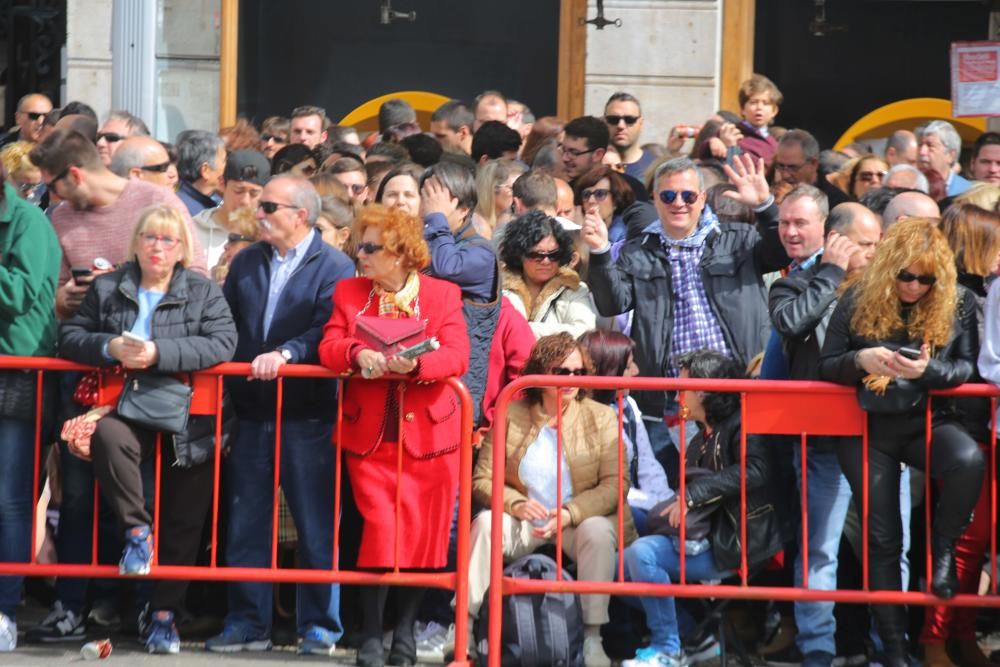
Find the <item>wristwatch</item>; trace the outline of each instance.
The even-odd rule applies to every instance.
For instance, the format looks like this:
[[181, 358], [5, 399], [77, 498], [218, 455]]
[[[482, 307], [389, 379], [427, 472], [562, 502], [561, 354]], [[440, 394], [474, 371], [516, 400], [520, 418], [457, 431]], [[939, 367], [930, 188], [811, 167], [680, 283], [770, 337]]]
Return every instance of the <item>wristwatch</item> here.
[[279, 353], [287, 363], [292, 363], [292, 353], [287, 349], [277, 349]]

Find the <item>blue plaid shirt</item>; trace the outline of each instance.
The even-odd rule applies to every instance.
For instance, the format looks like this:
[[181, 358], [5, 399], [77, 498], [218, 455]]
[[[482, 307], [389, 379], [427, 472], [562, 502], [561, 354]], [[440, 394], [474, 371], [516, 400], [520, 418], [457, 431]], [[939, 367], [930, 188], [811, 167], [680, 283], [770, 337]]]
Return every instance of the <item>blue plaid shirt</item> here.
[[730, 351], [721, 327], [712, 309], [700, 275], [699, 265], [708, 235], [719, 228], [718, 218], [706, 204], [695, 230], [686, 239], [676, 240], [666, 236], [659, 219], [643, 229], [643, 233], [658, 235], [669, 258], [672, 282], [673, 328], [672, 332], [668, 376], [676, 377], [679, 371], [674, 361], [678, 356], [699, 349], [712, 349], [730, 357]]

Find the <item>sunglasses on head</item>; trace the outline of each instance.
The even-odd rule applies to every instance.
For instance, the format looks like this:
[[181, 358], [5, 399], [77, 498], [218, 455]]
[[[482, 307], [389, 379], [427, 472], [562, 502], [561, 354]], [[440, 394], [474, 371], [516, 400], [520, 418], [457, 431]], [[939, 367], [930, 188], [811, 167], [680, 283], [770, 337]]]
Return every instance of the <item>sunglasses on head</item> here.
[[625, 122], [627, 126], [632, 126], [640, 120], [640, 116], [624, 115], [606, 115], [605, 119], [608, 124], [614, 126], [618, 125], [621, 121]]
[[167, 171], [171, 165], [171, 163], [168, 159], [168, 161], [158, 164], [149, 165], [141, 166], [140, 169], [144, 171], [154, 172], [159, 173], [163, 173]]
[[539, 262], [548, 261], [557, 262], [561, 253], [559, 250], [549, 252], [543, 252], [533, 251], [526, 253], [525, 258], [532, 261]]
[[367, 255], [371, 255], [384, 249], [384, 245], [377, 244], [370, 242], [366, 242], [358, 244], [357, 249], [360, 253], [362, 251]]
[[695, 203], [700, 193], [689, 191], [663, 190], [658, 195], [660, 200], [665, 204], [669, 205], [674, 203], [679, 195], [685, 204], [691, 205]]
[[897, 275], [897, 281], [908, 283], [915, 281], [924, 286], [929, 286], [934, 285], [937, 279], [935, 275], [917, 275], [905, 270], [902, 270]]
[[261, 140], [264, 144], [272, 140], [276, 143], [281, 143], [283, 144], [288, 143], [288, 139], [283, 136], [267, 133], [261, 135]]
[[128, 137], [117, 133], [109, 132], [103, 133], [97, 133], [97, 139], [99, 142], [102, 138], [108, 143], [114, 143], [122, 141]]
[[551, 370], [551, 375], [566, 376], [584, 376], [588, 375], [588, 371], [584, 368], [570, 369], [562, 367], [558, 367]]
[[253, 238], [236, 233], [229, 233], [227, 236], [228, 243], [247, 242], [252, 244], [255, 240]]

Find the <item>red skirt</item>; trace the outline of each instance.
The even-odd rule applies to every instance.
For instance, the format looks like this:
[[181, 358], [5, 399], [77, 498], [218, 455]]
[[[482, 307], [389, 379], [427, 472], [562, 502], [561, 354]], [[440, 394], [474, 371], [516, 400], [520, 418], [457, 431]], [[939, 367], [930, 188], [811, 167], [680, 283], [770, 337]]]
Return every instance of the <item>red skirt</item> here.
[[398, 485], [400, 492], [399, 539], [398, 544], [400, 569], [437, 569], [446, 567], [450, 531], [458, 490], [460, 452], [457, 450], [425, 459], [414, 458], [402, 447], [402, 474], [397, 483], [397, 467], [400, 448], [397, 442], [383, 442], [368, 456], [347, 455], [346, 462], [355, 501], [364, 521], [358, 563], [360, 569], [393, 569], [396, 550], [396, 491]]

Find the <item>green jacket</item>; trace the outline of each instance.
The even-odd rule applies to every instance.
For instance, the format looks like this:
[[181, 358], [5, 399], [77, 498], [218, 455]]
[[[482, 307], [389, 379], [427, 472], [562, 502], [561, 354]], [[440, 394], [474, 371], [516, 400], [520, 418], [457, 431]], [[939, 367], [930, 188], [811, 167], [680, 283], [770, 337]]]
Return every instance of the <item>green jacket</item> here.
[[0, 354], [23, 356], [53, 356], [56, 351], [57, 326], [54, 305], [62, 252], [58, 240], [50, 222], [39, 208], [21, 199], [8, 183], [3, 186], [4, 197], [0, 204]]

